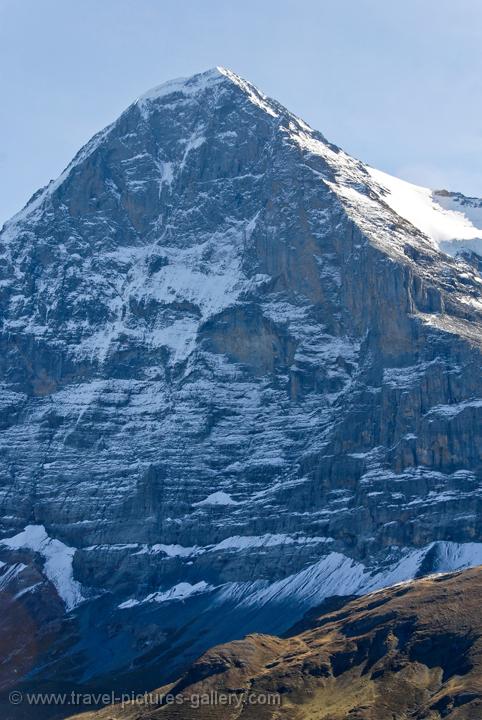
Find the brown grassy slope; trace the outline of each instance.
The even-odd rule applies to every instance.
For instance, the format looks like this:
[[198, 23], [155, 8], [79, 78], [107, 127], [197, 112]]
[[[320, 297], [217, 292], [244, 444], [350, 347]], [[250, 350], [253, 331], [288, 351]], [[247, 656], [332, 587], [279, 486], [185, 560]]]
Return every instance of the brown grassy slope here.
[[[351, 602], [340, 610], [314, 619], [311, 628], [295, 636], [283, 639], [260, 635], [251, 635], [242, 640], [213, 648], [196, 661], [182, 678], [171, 686], [161, 689], [185, 697], [184, 704], [158, 706], [151, 704], [106, 708], [98, 712], [76, 716], [85, 720], [269, 720], [439, 720], [444, 717], [450, 720], [482, 720], [482, 567], [453, 574], [423, 579], [374, 593]], [[193, 707], [200, 695], [217, 690], [229, 692], [240, 698], [238, 707], [212, 704]], [[281, 706], [252, 704], [252, 697], [265, 693], [280, 693]]]

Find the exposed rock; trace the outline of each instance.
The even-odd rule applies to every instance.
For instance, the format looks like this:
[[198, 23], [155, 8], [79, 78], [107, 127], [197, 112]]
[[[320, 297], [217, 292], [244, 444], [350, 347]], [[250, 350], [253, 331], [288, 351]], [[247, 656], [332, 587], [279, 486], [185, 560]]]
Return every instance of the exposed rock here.
[[[168, 680], [206, 647], [252, 630], [281, 632], [328, 594], [359, 593], [433, 569], [448, 570], [482, 561], [481, 529], [482, 411], [480, 267], [466, 253], [477, 253], [477, 228], [453, 211], [431, 201], [430, 191], [408, 190], [428, 204], [431, 227], [450, 219], [456, 256], [443, 252], [448, 233], [431, 236], [398, 211], [396, 182], [353, 159], [279, 105], [230, 72], [217, 70], [162, 86], [137, 101], [82, 149], [60, 178], [41, 191], [2, 230], [0, 368], [1, 538], [17, 538], [27, 526], [44, 528], [49, 539], [67, 548], [76, 600], [64, 609], [77, 637], [70, 645], [63, 638], [44, 648], [28, 678], [21, 664], [16, 677], [34, 685], [58, 676], [67, 683], [101, 683], [115, 672], [120, 686], [133, 682], [133, 663], [145, 673], [134, 682], [145, 687], [162, 662]], [[24, 548], [33, 583], [28, 603], [38, 600], [41, 619], [44, 595], [35, 579], [40, 572], [55, 594], [44, 556], [27, 542], [22, 546], [0, 545], [5, 574]], [[10, 601], [23, 607], [25, 600], [14, 592]], [[204, 502], [215, 494], [232, 502]]]

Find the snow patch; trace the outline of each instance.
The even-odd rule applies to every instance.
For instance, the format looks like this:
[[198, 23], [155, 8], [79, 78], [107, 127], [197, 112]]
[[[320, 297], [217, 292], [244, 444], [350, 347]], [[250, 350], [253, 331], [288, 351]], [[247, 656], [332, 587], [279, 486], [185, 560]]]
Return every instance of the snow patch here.
[[448, 405], [440, 405], [432, 407], [427, 414], [432, 415], [443, 416], [448, 418], [452, 418], [468, 408], [482, 408], [482, 398], [472, 399]]
[[437, 568], [439, 572], [450, 572], [480, 565], [482, 565], [482, 543], [465, 543], [461, 544], [448, 542], [441, 543], [436, 543], [437, 563]]
[[157, 554], [162, 553], [169, 557], [189, 557], [201, 551], [202, 549], [195, 546], [189, 547], [176, 544], [162, 544], [158, 543], [151, 546], [145, 546], [135, 554]]
[[279, 545], [304, 544], [316, 544], [330, 542], [332, 538], [320, 537], [305, 537], [307, 536], [294, 537], [283, 534], [266, 534], [261, 536], [232, 536], [221, 541], [212, 547], [210, 551], [229, 550], [243, 550], [253, 548], [271, 547]]
[[159, 592], [151, 593], [142, 600], [130, 599], [118, 605], [119, 609], [127, 609], [141, 604], [155, 602], [159, 603], [175, 601], [181, 601], [193, 596], [206, 592], [213, 588], [204, 581], [200, 581], [194, 584], [187, 582], [180, 582], [164, 592]]
[[394, 211], [431, 239], [436, 247], [450, 255], [454, 255], [459, 251], [465, 249], [473, 250], [482, 256], [482, 210], [478, 212], [473, 211], [469, 214], [465, 206], [446, 199], [428, 188], [412, 184], [383, 172], [367, 166], [367, 170], [371, 177], [382, 190], [382, 199]]
[[159, 181], [160, 191], [164, 185], [171, 187], [174, 177], [174, 164], [171, 162], [160, 162], [158, 166], [160, 172]]
[[74, 580], [72, 564], [74, 555], [76, 550], [55, 539], [49, 537], [43, 525], [28, 525], [23, 531], [12, 537], [1, 540], [0, 544], [13, 549], [27, 549], [40, 554], [45, 559], [44, 572], [47, 578], [51, 581], [65, 605], [66, 609], [70, 611], [83, 601], [80, 583]]
[[193, 506], [204, 506], [227, 505], [237, 505], [238, 503], [234, 500], [233, 500], [229, 494], [223, 491], [217, 491], [207, 496], [204, 500], [194, 503], [193, 502]]
[[[216, 232], [188, 248], [155, 245], [155, 253], [165, 259], [165, 263], [152, 274], [149, 270], [149, 262], [152, 258], [153, 248], [121, 248], [109, 254], [109, 259], [126, 265], [124, 284], [110, 301], [110, 311], [114, 320], [89, 336], [85, 337], [77, 347], [79, 357], [97, 357], [102, 363], [106, 359], [112, 347], [124, 338], [143, 343], [152, 348], [167, 347], [171, 353], [171, 364], [183, 361], [191, 354], [195, 347], [198, 329], [203, 322], [233, 304], [245, 290], [253, 289], [253, 283], [262, 282], [262, 277], [254, 281], [244, 275], [241, 262], [243, 248], [254, 229], [258, 212], [252, 218], [241, 221], [230, 219], [230, 226], [223, 231]], [[137, 317], [131, 315], [129, 309], [132, 302], [147, 306], [151, 302], [164, 307], [152, 324], [139, 322]], [[174, 317], [167, 310], [183, 303], [190, 308], [183, 317]]]
[[437, 541], [422, 548], [410, 551], [399, 561], [378, 572], [370, 571], [365, 565], [337, 552], [331, 552], [316, 563], [299, 572], [270, 584], [259, 581], [252, 583], [233, 583], [223, 589], [222, 600], [236, 599], [243, 606], [262, 606], [268, 604], [288, 603], [297, 605], [302, 608], [314, 606], [321, 603], [325, 598], [335, 595], [361, 595], [414, 579], [419, 573], [424, 560], [430, 552], [433, 557], [431, 572], [436, 573], [450, 572], [482, 564], [482, 543], [460, 543]]
[[0, 576], [0, 591], [6, 590], [8, 586], [27, 566], [22, 563], [15, 563], [9, 566], [4, 563], [0, 563], [0, 569], [2, 570], [2, 574]]

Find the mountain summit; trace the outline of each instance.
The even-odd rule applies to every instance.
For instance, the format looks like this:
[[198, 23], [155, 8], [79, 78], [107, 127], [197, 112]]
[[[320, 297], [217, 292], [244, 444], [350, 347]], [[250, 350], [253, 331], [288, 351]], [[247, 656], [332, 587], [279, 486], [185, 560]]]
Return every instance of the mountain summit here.
[[0, 233], [1, 381], [1, 550], [2, 625], [17, 661], [4, 666], [2, 685], [48, 683], [52, 677], [83, 686], [149, 686], [149, 668], [156, 667], [155, 683], [172, 678], [206, 647], [250, 631], [281, 632], [328, 596], [358, 594], [436, 570], [450, 570], [482, 562], [480, 521], [482, 468], [481, 289], [482, 200], [411, 185], [356, 161], [273, 100], [230, 71], [221, 68], [165, 84], [142, 96], [80, 151], [59, 178], [37, 193]]

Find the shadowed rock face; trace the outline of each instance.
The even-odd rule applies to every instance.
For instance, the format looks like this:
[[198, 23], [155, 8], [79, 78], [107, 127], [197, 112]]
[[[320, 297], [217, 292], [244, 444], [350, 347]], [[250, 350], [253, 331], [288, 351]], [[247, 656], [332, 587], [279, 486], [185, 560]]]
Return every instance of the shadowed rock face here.
[[[252, 630], [280, 632], [328, 595], [359, 593], [422, 573], [482, 562], [480, 523], [482, 424], [480, 269], [474, 249], [453, 258], [390, 207], [387, 191], [366, 168], [230, 71], [216, 70], [156, 89], [131, 105], [117, 121], [93, 138], [58, 179], [37, 194], [2, 230], [0, 275], [1, 496], [4, 603], [19, 605], [45, 638], [15, 676], [29, 683], [44, 683], [54, 676], [74, 683], [101, 683], [115, 671], [119, 684], [147, 686], [162, 660], [167, 679], [208, 646]], [[24, 592], [12, 591], [11, 582], [21, 583]]]
[[[77, 716], [86, 720], [135, 719], [187, 720], [192, 718], [224, 720], [252, 718], [258, 720], [380, 720], [410, 718], [414, 720], [476, 720], [482, 714], [481, 622], [479, 600], [482, 589], [482, 570], [477, 568], [452, 575], [433, 577], [383, 590], [352, 602], [335, 612], [310, 618], [303, 632], [283, 638], [257, 634], [212, 649], [199, 658], [179, 680], [152, 693], [148, 701]], [[169, 696], [182, 698], [182, 702], [169, 700]], [[218, 700], [225, 696], [224, 705]]]

